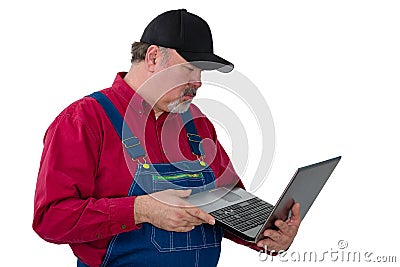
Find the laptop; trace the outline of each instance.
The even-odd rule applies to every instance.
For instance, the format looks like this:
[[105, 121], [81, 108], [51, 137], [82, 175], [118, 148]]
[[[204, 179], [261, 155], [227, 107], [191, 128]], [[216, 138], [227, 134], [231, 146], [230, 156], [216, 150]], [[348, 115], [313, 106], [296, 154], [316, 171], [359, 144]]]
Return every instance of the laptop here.
[[299, 168], [297, 170], [275, 205], [271, 204], [240, 188], [229, 186], [219, 187], [191, 195], [188, 199], [188, 202], [203, 209], [214, 217], [217, 223], [230, 232], [244, 240], [251, 242], [256, 243], [263, 238], [263, 232], [267, 229], [277, 229], [274, 224], [275, 220], [280, 219], [284, 221], [290, 217], [290, 210], [295, 202], [300, 202], [300, 213], [301, 219], [303, 219], [321, 190], [340, 160], [341, 156], [307, 166]]

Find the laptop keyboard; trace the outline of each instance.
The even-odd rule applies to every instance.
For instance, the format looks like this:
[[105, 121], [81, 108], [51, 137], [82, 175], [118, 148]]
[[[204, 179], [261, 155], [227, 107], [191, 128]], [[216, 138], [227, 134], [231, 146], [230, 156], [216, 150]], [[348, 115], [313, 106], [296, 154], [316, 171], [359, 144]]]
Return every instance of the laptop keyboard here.
[[272, 210], [273, 210], [274, 206], [256, 197], [253, 198], [215, 211], [209, 213], [213, 216], [218, 220], [221, 221], [231, 227], [243, 232], [260, 225], [264, 224]]

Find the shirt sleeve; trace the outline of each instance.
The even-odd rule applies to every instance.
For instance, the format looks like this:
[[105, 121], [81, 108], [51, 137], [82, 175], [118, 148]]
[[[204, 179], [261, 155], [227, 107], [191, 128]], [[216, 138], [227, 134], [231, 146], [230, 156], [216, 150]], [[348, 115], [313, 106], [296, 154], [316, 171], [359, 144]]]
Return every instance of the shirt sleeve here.
[[113, 236], [122, 232], [134, 230], [140, 228], [134, 222], [134, 205], [135, 197], [105, 198], [92, 198], [95, 187], [95, 181], [100, 152], [101, 141], [79, 118], [66, 114], [62, 114], [52, 123], [45, 134], [44, 145], [37, 182], [34, 203], [34, 209], [33, 228], [37, 234], [47, 241], [55, 243], [83, 243]]

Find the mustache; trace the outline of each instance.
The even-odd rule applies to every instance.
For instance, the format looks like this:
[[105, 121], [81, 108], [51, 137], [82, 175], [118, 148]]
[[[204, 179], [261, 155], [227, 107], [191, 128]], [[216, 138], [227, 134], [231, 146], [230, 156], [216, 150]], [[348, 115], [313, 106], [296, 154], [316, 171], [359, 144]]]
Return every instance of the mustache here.
[[195, 97], [197, 92], [196, 88], [192, 87], [187, 87], [189, 88], [185, 88], [185, 89], [182, 93], [182, 97], [185, 96], [190, 96]]

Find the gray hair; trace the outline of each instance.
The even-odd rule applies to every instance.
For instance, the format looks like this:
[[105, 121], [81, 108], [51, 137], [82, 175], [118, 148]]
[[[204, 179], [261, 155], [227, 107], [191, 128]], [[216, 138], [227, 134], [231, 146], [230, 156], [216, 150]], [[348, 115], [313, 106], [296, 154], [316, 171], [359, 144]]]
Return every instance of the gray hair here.
[[[134, 42], [131, 47], [131, 55], [132, 53], [131, 63], [136, 63], [140, 62], [144, 60], [148, 49], [150, 46], [150, 44], [142, 42]], [[161, 64], [162, 66], [166, 66], [169, 58], [169, 48], [167, 48], [159, 46], [160, 51], [163, 57], [162, 58]]]

